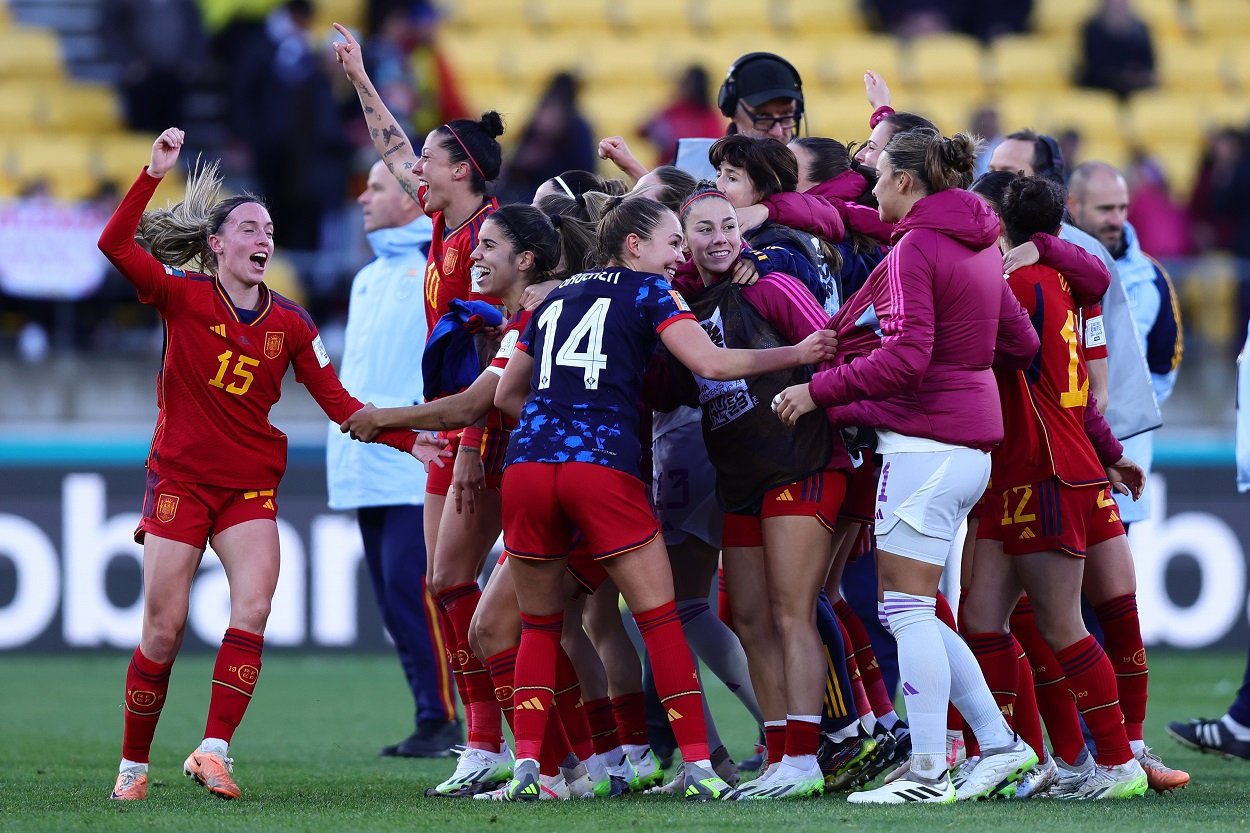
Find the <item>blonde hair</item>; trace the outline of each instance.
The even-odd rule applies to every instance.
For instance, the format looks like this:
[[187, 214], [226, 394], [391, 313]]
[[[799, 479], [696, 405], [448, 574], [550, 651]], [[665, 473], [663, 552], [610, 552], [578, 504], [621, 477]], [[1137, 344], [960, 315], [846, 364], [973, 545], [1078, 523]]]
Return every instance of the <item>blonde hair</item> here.
[[247, 192], [219, 200], [222, 183], [219, 162], [205, 163], [198, 157], [188, 177], [184, 197], [180, 202], [144, 212], [138, 226], [138, 239], [146, 245], [157, 260], [170, 266], [215, 274], [217, 267], [217, 257], [209, 245], [208, 238], [217, 233], [233, 209], [245, 203], [265, 204], [260, 198]]

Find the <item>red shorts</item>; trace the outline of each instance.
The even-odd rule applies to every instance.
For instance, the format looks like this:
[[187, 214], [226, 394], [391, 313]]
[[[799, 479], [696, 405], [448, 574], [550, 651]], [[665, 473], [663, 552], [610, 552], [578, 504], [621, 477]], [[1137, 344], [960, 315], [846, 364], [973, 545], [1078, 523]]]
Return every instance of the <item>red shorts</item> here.
[[1025, 554], [1058, 550], [1077, 557], [1084, 557], [1088, 548], [1125, 532], [1107, 485], [1070, 487], [1052, 478], [1037, 484], [1017, 486], [986, 493], [977, 538], [1001, 541], [1007, 554]]
[[979, 521], [983, 514], [987, 498], [991, 493], [992, 489], [992, 485], [987, 490], [970, 510], [966, 518], [967, 521]]
[[[580, 587], [574, 594], [574, 598], [580, 595], [593, 595], [607, 578], [607, 573], [602, 563], [591, 558], [588, 547], [583, 539], [579, 537], [579, 541], [570, 552], [566, 570]], [[498, 559], [497, 564], [502, 565], [510, 557], [506, 549]]]
[[440, 438], [448, 440], [449, 443], [446, 450], [451, 452], [452, 456], [447, 458], [443, 458], [444, 466], [431, 465], [428, 473], [426, 485], [426, 492], [435, 495], [448, 496], [453, 482], [455, 456], [458, 452], [460, 437], [462, 428], [437, 433]]
[[277, 507], [276, 489], [246, 491], [224, 487], [192, 483], [163, 478], [149, 470], [141, 520], [134, 536], [136, 543], [142, 544], [146, 533], [181, 542], [197, 548], [204, 548], [211, 537], [231, 527], [247, 521], [261, 519], [276, 521]]
[[486, 427], [483, 432], [481, 451], [485, 474], [485, 488], [499, 490], [502, 484], [503, 473], [505, 466], [507, 448], [511, 432], [500, 428]]
[[502, 518], [506, 551], [516, 557], [535, 560], [563, 559], [573, 547], [575, 531], [580, 530], [586, 541], [592, 559], [610, 558], [647, 545], [659, 534], [659, 525], [649, 504], [646, 487], [637, 477], [605, 466], [587, 463], [515, 463], [504, 472]]
[[850, 473], [850, 479], [844, 499], [838, 513], [839, 518], [850, 521], [868, 524], [874, 524], [877, 496], [878, 469], [868, 454], [868, 459]]
[[818, 472], [795, 482], [772, 488], [764, 494], [760, 513], [755, 515], [725, 513], [721, 546], [744, 547], [758, 547], [763, 545], [762, 519], [783, 516], [813, 516], [832, 532], [848, 483], [848, 473], [840, 470]]

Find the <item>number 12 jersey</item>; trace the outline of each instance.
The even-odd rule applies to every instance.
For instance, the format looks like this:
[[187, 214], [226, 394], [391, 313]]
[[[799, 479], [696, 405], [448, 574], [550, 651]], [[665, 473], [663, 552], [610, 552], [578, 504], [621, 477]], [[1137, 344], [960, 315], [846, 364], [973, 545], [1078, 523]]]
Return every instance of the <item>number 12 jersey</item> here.
[[673, 322], [684, 319], [696, 320], [683, 300], [662, 276], [619, 268], [577, 274], [565, 280], [534, 313], [516, 346], [533, 357], [532, 389], [510, 439], [507, 464], [527, 462], [553, 463], [574, 462], [598, 464], [639, 476], [640, 444], [636, 403], [642, 386], [645, 368], [659, 341], [660, 333]]

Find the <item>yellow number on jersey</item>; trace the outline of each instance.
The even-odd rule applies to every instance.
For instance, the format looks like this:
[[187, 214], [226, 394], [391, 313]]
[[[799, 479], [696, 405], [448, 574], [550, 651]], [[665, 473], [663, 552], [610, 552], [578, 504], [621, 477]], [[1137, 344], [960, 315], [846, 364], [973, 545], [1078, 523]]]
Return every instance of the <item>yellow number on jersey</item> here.
[[1079, 376], [1080, 357], [1078, 353], [1078, 342], [1075, 313], [1069, 309], [1066, 320], [1061, 332], [1067, 343], [1069, 356], [1068, 371], [1068, 390], [1060, 393], [1060, 406], [1066, 408], [1078, 407], [1086, 405], [1088, 400], [1088, 379], [1081, 383]]
[[225, 351], [217, 357], [220, 367], [215, 377], [208, 380], [208, 384], [215, 387], [222, 388], [231, 394], [242, 395], [246, 393], [254, 379], [253, 373], [246, 368], [259, 366], [259, 361], [244, 355], [239, 355], [231, 372], [236, 379], [242, 381], [232, 381], [229, 385], [225, 384], [224, 379], [230, 360], [234, 355], [232, 351]]

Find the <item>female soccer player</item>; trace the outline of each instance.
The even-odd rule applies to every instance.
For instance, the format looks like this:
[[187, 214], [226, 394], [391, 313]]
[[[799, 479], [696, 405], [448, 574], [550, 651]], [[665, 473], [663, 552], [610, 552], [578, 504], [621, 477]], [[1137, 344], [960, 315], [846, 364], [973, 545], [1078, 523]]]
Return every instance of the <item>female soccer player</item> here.
[[989, 474], [989, 451], [1003, 439], [1002, 419], [990, 364], [996, 360], [1023, 368], [1037, 351], [1038, 341], [1023, 310], [1002, 281], [1002, 260], [997, 248], [999, 221], [981, 199], [960, 189], [971, 181], [977, 141], [961, 133], [949, 139], [931, 131], [910, 131], [894, 135], [878, 162], [880, 177], [874, 189], [882, 219], [896, 223], [891, 252], [829, 326], [840, 334], [840, 366], [817, 373], [810, 384], [791, 387], [777, 398], [777, 414], [789, 424], [817, 406], [829, 409], [836, 424], [876, 427], [882, 456], [876, 527], [881, 618], [896, 637], [913, 749], [907, 773], [880, 788], [850, 796], [852, 803], [950, 802], [956, 797], [947, 772], [945, 728], [947, 700], [953, 701], [982, 741], [983, 759], [968, 781], [974, 795], [987, 795], [1021, 777], [1038, 757], [1014, 736], [1003, 719], [966, 644], [935, 616], [936, 596], [943, 566], [959, 523], [984, 490]]
[[[419, 154], [381, 99], [365, 71], [359, 43], [344, 26], [333, 24], [346, 41], [333, 43], [337, 57], [357, 92], [376, 150], [405, 190], [417, 200], [435, 224], [425, 283], [426, 320], [431, 333], [453, 299], [464, 300], [472, 295], [470, 253], [474, 250], [483, 221], [499, 206], [494, 198], [486, 196], [486, 184], [499, 175], [502, 153], [497, 138], [504, 132], [500, 116], [492, 110], [479, 120], [457, 119], [430, 132]], [[469, 624], [481, 594], [475, 582], [497, 537], [499, 510], [497, 497], [487, 493], [471, 514], [462, 512], [462, 497], [475, 495], [485, 479], [481, 461], [470, 453], [456, 455], [456, 465], [432, 470], [427, 485], [424, 514], [426, 550], [429, 554], [427, 583], [439, 612], [448, 647], [447, 653], [463, 703], [483, 702], [479, 715], [487, 715], [494, 706], [468, 690], [468, 684], [487, 681], [487, 673], [469, 645]], [[454, 453], [461, 445], [502, 452], [504, 440], [487, 426], [478, 425], [443, 433]], [[467, 714], [471, 739], [500, 748], [504, 738], [492, 734], [500, 722], [497, 713], [485, 718], [487, 727], [477, 730], [474, 715]], [[457, 500], [446, 500], [454, 485]], [[489, 684], [479, 694], [489, 695]]]
[[706, 740], [702, 697], [676, 611], [666, 552], [638, 470], [641, 451], [635, 408], [646, 364], [660, 339], [681, 362], [706, 379], [736, 379], [819, 361], [832, 352], [827, 333], [817, 332], [797, 346], [764, 350], [718, 350], [665, 280], [683, 260], [681, 230], [675, 215], [653, 199], [634, 197], [614, 201], [600, 223], [599, 247], [604, 267], [572, 277], [551, 293], [532, 318], [496, 392], [496, 405], [520, 418], [509, 447], [509, 465], [504, 475], [505, 539], [520, 603], [523, 629], [516, 669], [515, 716], [517, 763], [506, 794], [510, 800], [536, 800], [540, 792], [538, 755], [551, 702], [566, 597], [562, 592], [564, 567], [574, 527], [586, 537], [592, 557], [602, 562], [634, 614], [650, 655], [658, 690], [682, 750], [686, 778], [685, 795], [692, 800], [736, 799], [739, 794], [713, 773]]
[[[184, 636], [191, 584], [209, 540], [224, 567], [230, 591], [230, 622], [215, 664], [207, 724], [202, 744], [186, 760], [183, 771], [221, 798], [240, 798], [227, 748], [254, 692], [261, 665], [263, 635], [279, 573], [279, 540], [276, 518], [277, 489], [286, 465], [286, 437], [267, 420], [289, 365], [331, 419], [340, 422], [363, 407], [340, 386], [316, 329], [304, 309], [267, 288], [263, 281], [274, 248], [272, 220], [261, 201], [247, 194], [216, 201], [221, 182], [215, 164], [194, 172], [183, 201], [170, 208], [143, 213], [161, 178], [176, 164], [184, 139], [183, 131], [170, 127], [154, 143], [150, 160], [103, 231], [98, 245], [112, 263], [163, 316], [166, 338], [158, 389], [159, 415], [150, 453], [142, 519], [134, 538], [144, 547], [144, 602], [141, 640], [127, 671], [123, 756], [112, 799], [131, 800], [146, 798], [149, 748], [167, 693], [171, 668]], [[376, 439], [425, 459], [432, 459], [429, 446], [414, 447], [415, 433], [392, 430]], [[151, 246], [151, 255], [135, 242], [136, 231]], [[182, 271], [189, 264], [202, 271]]]

